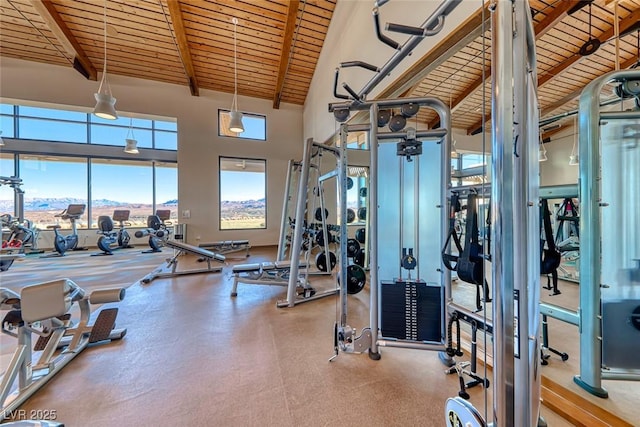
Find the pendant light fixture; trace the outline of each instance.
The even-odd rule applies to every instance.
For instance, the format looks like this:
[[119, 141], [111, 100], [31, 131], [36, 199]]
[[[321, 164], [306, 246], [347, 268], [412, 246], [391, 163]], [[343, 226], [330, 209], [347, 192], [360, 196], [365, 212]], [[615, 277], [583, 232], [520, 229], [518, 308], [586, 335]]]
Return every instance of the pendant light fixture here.
[[540, 135], [539, 150], [539, 162], [543, 162], [548, 160], [546, 148], [545, 149], [544, 143], [541, 136]]
[[570, 156], [569, 165], [573, 166], [577, 166], [579, 163], [579, 156], [576, 150], [577, 148], [578, 127], [577, 126], [577, 118], [578, 117], [574, 118], [574, 139], [573, 144], [572, 151]]
[[132, 116], [130, 119], [130, 124], [128, 132], [125, 139], [126, 145], [124, 149], [125, 154], [126, 153], [133, 154], [137, 154], [140, 152], [137, 148], [137, 141], [135, 138], [133, 131], [132, 120]]
[[104, 119], [114, 120], [117, 119], [117, 113], [115, 109], [116, 98], [112, 97], [111, 89], [108, 81], [107, 72], [107, 1], [105, 0], [103, 10], [104, 38], [104, 61], [102, 77], [98, 92], [94, 94], [95, 98], [97, 102], [93, 114]]
[[238, 112], [237, 101], [237, 26], [238, 20], [234, 17], [232, 21], [234, 25], [234, 93], [232, 105], [230, 113], [230, 121], [229, 128], [231, 132], [240, 133], [244, 132], [244, 127], [242, 121], [242, 112]]
[[453, 159], [457, 159], [459, 158], [459, 154], [456, 148], [456, 143], [458, 142], [454, 139], [452, 142], [451, 149], [451, 158]]

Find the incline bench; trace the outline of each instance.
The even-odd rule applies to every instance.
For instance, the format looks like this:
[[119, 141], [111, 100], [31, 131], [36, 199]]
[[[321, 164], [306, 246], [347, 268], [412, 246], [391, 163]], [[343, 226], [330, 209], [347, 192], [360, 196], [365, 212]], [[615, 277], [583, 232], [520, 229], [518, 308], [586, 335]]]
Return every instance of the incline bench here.
[[251, 247], [248, 240], [228, 240], [226, 241], [220, 241], [208, 243], [203, 243], [199, 244], [199, 247], [213, 251], [222, 254], [226, 254], [236, 252], [245, 251], [245, 257], [250, 257], [249, 251]]
[[[267, 262], [235, 265], [232, 270], [234, 277], [234, 281], [231, 296], [233, 297], [237, 296], [237, 287], [238, 283], [283, 286], [288, 286], [291, 261], [285, 261]], [[299, 269], [307, 269], [307, 264], [300, 260]], [[313, 289], [309, 288], [310, 292]]]
[[[173, 277], [181, 275], [192, 274], [220, 272], [223, 267], [211, 267], [211, 261], [213, 260], [224, 263], [226, 259], [225, 255], [218, 254], [199, 247], [172, 240], [165, 241], [165, 246], [173, 249], [177, 251], [173, 257], [166, 260], [166, 266], [165, 263], [146, 276], [140, 281], [143, 283], [148, 283], [158, 278], [164, 278]], [[192, 254], [207, 262], [207, 268], [181, 271], [177, 271], [178, 261], [178, 257], [184, 254]], [[170, 267], [171, 271], [166, 271]]]

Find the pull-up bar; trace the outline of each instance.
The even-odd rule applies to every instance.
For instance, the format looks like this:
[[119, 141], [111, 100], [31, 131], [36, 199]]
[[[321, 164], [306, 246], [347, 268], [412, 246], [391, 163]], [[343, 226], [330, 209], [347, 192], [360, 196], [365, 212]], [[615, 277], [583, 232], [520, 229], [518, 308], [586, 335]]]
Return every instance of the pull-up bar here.
[[[438, 34], [444, 26], [445, 19], [463, 0], [444, 0], [439, 6], [420, 27], [416, 27], [399, 24], [389, 23], [385, 26], [387, 30], [404, 34], [408, 34], [411, 36], [402, 46], [381, 32], [379, 18], [379, 8], [390, 0], [377, 0], [373, 10], [374, 23], [378, 39], [396, 51], [383, 67], [379, 68], [361, 61], [351, 61], [343, 63], [335, 70], [334, 91], [334, 97], [341, 99], [350, 99], [354, 103], [362, 102], [371, 91], [426, 37]], [[370, 81], [357, 93], [345, 82], [341, 85], [350, 95], [338, 94], [339, 68], [358, 66], [376, 72]]]

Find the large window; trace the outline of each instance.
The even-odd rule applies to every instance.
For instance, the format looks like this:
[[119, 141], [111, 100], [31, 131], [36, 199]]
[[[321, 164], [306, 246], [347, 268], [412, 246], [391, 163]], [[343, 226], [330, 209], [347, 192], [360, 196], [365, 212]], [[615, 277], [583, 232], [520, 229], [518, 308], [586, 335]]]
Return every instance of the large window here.
[[239, 229], [266, 229], [266, 160], [260, 160], [236, 158], [220, 157], [220, 230]]
[[[14, 189], [9, 185], [0, 185], [0, 215], [4, 214], [15, 215], [14, 200]], [[14, 157], [12, 154], [0, 153], [0, 176], [5, 177], [10, 177], [14, 175]]]
[[102, 215], [112, 216], [114, 209], [129, 210], [130, 214], [129, 221], [132, 226], [145, 226], [147, 217], [153, 214], [153, 187], [152, 178], [153, 170], [150, 162], [129, 162], [119, 161], [115, 163], [109, 160], [91, 160], [91, 192], [92, 198], [91, 207], [92, 226], [96, 228], [98, 217]]
[[456, 157], [452, 156], [452, 186], [461, 186], [476, 185], [490, 182], [489, 174], [490, 172], [490, 167], [486, 166], [490, 164], [490, 154], [483, 155], [482, 153], [467, 153], [457, 152]]
[[14, 137], [14, 106], [6, 104], [0, 104], [0, 135], [6, 137]]
[[219, 136], [233, 137], [266, 141], [266, 117], [261, 115], [252, 114], [243, 112], [242, 123], [245, 130], [240, 133], [233, 132], [229, 129], [230, 119], [230, 115], [228, 110], [219, 110]]
[[155, 190], [156, 188], [155, 199], [156, 209], [167, 209], [171, 211], [171, 215], [170, 220], [172, 224], [176, 224], [179, 220], [178, 211], [178, 201], [177, 197], [178, 193], [178, 171], [177, 164], [160, 163], [155, 166]]
[[[26, 155], [21, 155], [19, 160], [20, 176], [24, 182], [22, 187], [25, 192], [24, 203], [25, 218], [31, 220], [37, 228], [44, 229], [49, 225], [58, 224], [63, 228], [71, 228], [70, 222], [55, 216], [65, 209], [70, 204], [87, 204], [87, 159], [80, 158]], [[87, 228], [87, 213], [76, 223], [79, 228]]]
[[[124, 145], [124, 139], [130, 137], [131, 133], [138, 142], [137, 146], [141, 148], [150, 148], [170, 150], [177, 150], [177, 125], [175, 121], [126, 117], [122, 116], [115, 120], [102, 119], [86, 112], [27, 106], [16, 106], [8, 104], [0, 104], [0, 129], [5, 137], [36, 140], [107, 145]], [[14, 124], [17, 117], [17, 126]]]

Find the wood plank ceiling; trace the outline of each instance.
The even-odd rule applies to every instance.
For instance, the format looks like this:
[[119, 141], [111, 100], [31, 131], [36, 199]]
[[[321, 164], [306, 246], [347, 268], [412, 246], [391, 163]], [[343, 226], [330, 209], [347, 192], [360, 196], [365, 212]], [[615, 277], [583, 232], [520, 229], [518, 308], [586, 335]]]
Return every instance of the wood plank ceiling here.
[[[276, 109], [283, 102], [303, 105], [335, 6], [334, 0], [107, 0], [107, 69], [109, 74], [129, 76], [188, 86], [194, 96], [202, 89], [234, 93], [234, 51], [232, 18], [238, 18], [237, 34], [238, 94], [272, 100]], [[67, 66], [74, 65], [94, 81], [103, 68], [104, 54], [104, 2], [97, 0], [0, 0], [0, 52], [4, 56]]]
[[[620, 0], [615, 11], [615, 0], [578, 1], [574, 0], [531, 0], [530, 4], [534, 17], [537, 51], [538, 93], [542, 119], [577, 109], [577, 99], [583, 87], [596, 77], [616, 69], [616, 55], [619, 60], [619, 69], [629, 68], [639, 62], [640, 18], [640, 0]], [[489, 12], [480, 10], [457, 29], [465, 34], [476, 32], [478, 36], [460, 49], [449, 51], [445, 61], [440, 56], [440, 64], [428, 70], [428, 76], [420, 76], [420, 67], [429, 68], [423, 64], [415, 67], [402, 77], [408, 82], [416, 80], [416, 74], [420, 79], [419, 83], [412, 85], [401, 81], [394, 87], [389, 87], [384, 95], [435, 96], [451, 106], [453, 127], [464, 129], [470, 134], [480, 131], [485, 123], [490, 123], [491, 42]], [[602, 45], [590, 55], [581, 55], [581, 47], [591, 38], [597, 38]], [[438, 119], [433, 111], [420, 112], [418, 120], [426, 122], [432, 127], [438, 125]], [[616, 54], [614, 18], [617, 12], [619, 25], [619, 47]], [[591, 30], [589, 22], [589, 3], [591, 3]], [[446, 40], [440, 44], [447, 45]], [[484, 18], [485, 26], [481, 27]]]
[[[233, 17], [238, 18], [238, 92], [243, 95], [271, 99], [275, 108], [282, 102], [304, 104], [309, 86], [337, 0], [107, 0], [108, 68], [110, 73], [185, 85], [195, 96], [201, 88], [233, 93]], [[580, 91], [593, 78], [615, 69], [616, 54], [622, 69], [638, 63], [640, 0], [530, 0], [537, 40], [539, 92], [541, 115], [547, 117], [575, 109]], [[74, 63], [94, 80], [103, 67], [103, 3], [96, 0], [0, 0], [0, 47], [1, 55], [68, 66]], [[436, 96], [452, 107], [454, 127], [465, 129], [469, 133], [477, 132], [490, 118], [490, 12], [480, 9], [383, 92], [382, 96]], [[589, 38], [597, 38], [602, 44], [592, 55], [580, 55], [581, 48]], [[432, 126], [438, 125], [434, 113], [421, 112], [418, 119]], [[613, 20], [617, 12], [620, 36], [617, 50]], [[463, 6], [482, 3], [469, 0]]]

